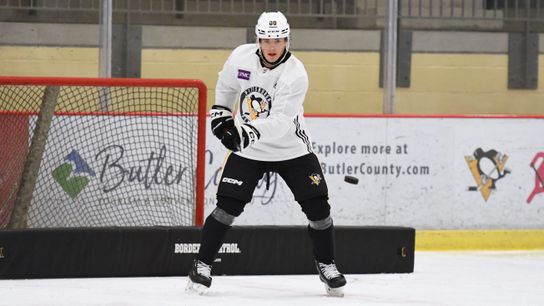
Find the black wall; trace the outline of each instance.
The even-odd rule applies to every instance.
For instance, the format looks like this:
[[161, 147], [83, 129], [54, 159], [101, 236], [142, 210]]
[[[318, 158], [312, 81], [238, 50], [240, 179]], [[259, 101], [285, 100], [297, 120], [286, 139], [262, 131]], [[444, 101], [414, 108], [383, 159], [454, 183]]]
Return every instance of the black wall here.
[[[186, 275], [199, 248], [200, 229], [195, 227], [147, 227], [143, 228], [90, 228], [54, 229], [0, 230], [0, 278], [8, 279], [27, 278], [87, 277], [155, 276], [173, 276]], [[315, 273], [310, 241], [304, 226], [235, 226], [227, 235], [222, 249], [213, 267], [212, 274], [239, 275], [310, 274]], [[339, 268], [344, 274], [387, 273], [411, 273], [414, 268], [415, 229], [402, 227], [348, 227], [336, 226], [336, 261]]]

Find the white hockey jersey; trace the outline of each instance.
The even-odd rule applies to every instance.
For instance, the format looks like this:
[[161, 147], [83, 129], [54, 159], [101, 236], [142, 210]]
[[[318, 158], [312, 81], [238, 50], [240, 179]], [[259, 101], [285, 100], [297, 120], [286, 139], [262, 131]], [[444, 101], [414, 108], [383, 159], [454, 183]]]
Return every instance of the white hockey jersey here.
[[235, 111], [234, 105], [237, 104], [235, 119], [240, 124], [247, 123], [256, 128], [260, 134], [260, 141], [236, 154], [249, 159], [265, 161], [278, 161], [292, 159], [312, 152], [312, 146], [310, 136], [305, 123], [303, 105], [308, 86], [308, 76], [302, 62], [292, 55], [283, 63], [271, 70], [262, 66], [258, 57], [256, 44], [245, 44], [236, 48], [229, 57], [219, 74], [216, 90], [215, 104], [223, 106]]

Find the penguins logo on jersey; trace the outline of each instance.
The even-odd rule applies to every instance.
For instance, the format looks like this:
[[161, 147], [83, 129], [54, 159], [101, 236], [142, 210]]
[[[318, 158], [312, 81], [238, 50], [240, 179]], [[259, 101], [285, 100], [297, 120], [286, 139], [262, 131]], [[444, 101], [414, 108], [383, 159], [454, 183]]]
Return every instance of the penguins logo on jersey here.
[[265, 118], [269, 115], [271, 107], [272, 101], [270, 94], [264, 89], [260, 87], [254, 86], [243, 91], [240, 97], [240, 114], [245, 123], [248, 123], [258, 118]]

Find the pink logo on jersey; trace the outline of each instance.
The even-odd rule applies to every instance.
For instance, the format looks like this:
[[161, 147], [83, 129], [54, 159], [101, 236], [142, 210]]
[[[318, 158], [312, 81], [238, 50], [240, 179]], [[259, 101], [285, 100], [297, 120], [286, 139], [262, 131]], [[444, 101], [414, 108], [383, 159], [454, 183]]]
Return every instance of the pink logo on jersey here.
[[238, 78], [240, 79], [249, 80], [250, 78], [250, 76], [251, 72], [249, 71], [244, 70], [240, 69], [238, 69]]

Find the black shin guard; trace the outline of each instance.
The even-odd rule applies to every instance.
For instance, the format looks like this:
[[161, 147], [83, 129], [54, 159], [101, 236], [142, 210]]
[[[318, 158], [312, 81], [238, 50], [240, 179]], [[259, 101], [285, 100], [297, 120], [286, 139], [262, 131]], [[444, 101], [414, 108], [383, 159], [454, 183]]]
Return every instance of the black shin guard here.
[[334, 262], [335, 254], [334, 226], [333, 224], [327, 228], [323, 230], [317, 230], [312, 228], [308, 225], [308, 232], [313, 244], [313, 250], [314, 256], [316, 260], [322, 263], [329, 264]]
[[211, 215], [206, 219], [202, 232], [201, 243], [198, 256], [199, 260], [211, 266], [223, 242], [224, 237], [227, 232], [231, 227], [222, 223], [218, 221]]

